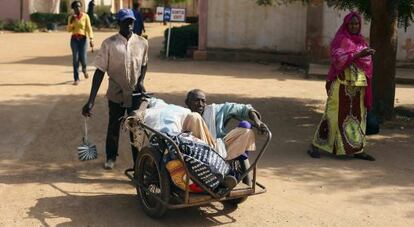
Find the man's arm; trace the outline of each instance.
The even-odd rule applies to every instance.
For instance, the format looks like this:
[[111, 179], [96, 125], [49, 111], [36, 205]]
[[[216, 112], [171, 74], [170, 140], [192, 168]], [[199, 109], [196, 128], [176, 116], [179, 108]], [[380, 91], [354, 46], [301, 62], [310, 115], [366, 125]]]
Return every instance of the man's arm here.
[[102, 71], [98, 69], [97, 68], [94, 74], [90, 95], [87, 103], [83, 106], [82, 111], [82, 115], [89, 117], [91, 116], [91, 112], [94, 105], [95, 99], [98, 92], [103, 79], [105, 73]]
[[223, 106], [219, 108], [219, 112], [223, 110], [224, 117], [223, 121], [227, 121], [230, 116], [239, 120], [245, 120], [250, 119], [258, 129], [260, 133], [261, 132], [264, 132], [266, 128], [266, 125], [261, 121], [261, 117], [258, 111], [257, 111], [250, 105], [235, 103], [226, 103], [221, 105]]
[[141, 73], [138, 79], [138, 83], [137, 86], [138, 84], [137, 91], [145, 94], [146, 90], [144, 86], [144, 81], [147, 69], [147, 65], [145, 65], [141, 67]]
[[144, 39], [143, 39], [145, 43], [145, 48], [143, 56], [141, 70], [139, 78], [138, 77], [137, 90], [138, 92], [145, 93], [146, 91], [145, 86], [144, 88], [144, 84], [145, 76], [147, 71], [148, 55], [148, 50], [149, 46], [148, 45], [148, 41]]

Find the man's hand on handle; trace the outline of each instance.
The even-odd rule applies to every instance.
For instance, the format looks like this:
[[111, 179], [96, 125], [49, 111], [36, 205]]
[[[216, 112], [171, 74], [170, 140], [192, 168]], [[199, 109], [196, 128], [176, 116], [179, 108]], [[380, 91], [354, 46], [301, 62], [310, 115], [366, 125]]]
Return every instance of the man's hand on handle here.
[[259, 134], [263, 134], [268, 131], [268, 127], [261, 121], [259, 119], [256, 123], [255, 121], [254, 124], [257, 129], [259, 133]]

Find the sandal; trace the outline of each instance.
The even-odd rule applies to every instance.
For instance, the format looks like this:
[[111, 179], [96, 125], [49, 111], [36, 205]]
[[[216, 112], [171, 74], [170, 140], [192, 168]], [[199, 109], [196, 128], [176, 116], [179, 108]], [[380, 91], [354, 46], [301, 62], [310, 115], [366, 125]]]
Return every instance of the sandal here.
[[306, 152], [313, 158], [320, 158], [320, 153], [315, 147], [311, 146], [311, 148]]
[[366, 153], [362, 152], [363, 153], [354, 154], [353, 157], [359, 159], [371, 161], [375, 161], [375, 158], [372, 156]]

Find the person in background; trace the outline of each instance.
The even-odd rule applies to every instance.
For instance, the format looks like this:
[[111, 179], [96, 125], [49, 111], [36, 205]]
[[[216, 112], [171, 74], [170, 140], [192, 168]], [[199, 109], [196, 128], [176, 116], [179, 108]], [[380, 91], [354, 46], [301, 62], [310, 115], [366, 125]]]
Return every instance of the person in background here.
[[352, 12], [345, 17], [342, 25], [338, 30], [331, 44], [331, 65], [326, 84], [326, 89], [328, 97], [326, 104], [325, 111], [314, 135], [312, 143], [308, 153], [312, 158], [320, 158], [320, 151], [324, 151], [341, 157], [348, 156], [374, 162], [375, 158], [364, 152], [366, 128], [366, 117], [372, 106], [372, 92], [371, 88], [372, 74], [373, 69], [372, 64], [372, 56], [376, 51], [370, 48], [364, 37], [361, 34], [361, 18], [358, 13]]
[[87, 67], [87, 35], [90, 41], [89, 44], [92, 49], [94, 45], [93, 42], [93, 32], [89, 16], [81, 11], [82, 5], [81, 1], [75, 1], [71, 3], [71, 7], [75, 13], [73, 15], [69, 16], [68, 20], [67, 31], [72, 33], [70, 44], [72, 52], [73, 61], [74, 79], [73, 85], [78, 85], [79, 81], [79, 61], [82, 66], [82, 71], [86, 80], [88, 78]]
[[90, 0], [89, 5], [88, 3], [87, 13], [91, 20], [91, 24], [94, 25], [95, 25], [95, 20], [96, 22], [94, 12], [95, 3], [94, 0]]
[[[133, 33], [133, 26], [135, 19], [133, 12], [129, 9], [121, 9], [117, 14], [117, 19], [119, 26], [119, 33], [115, 34], [104, 40], [98, 54], [95, 59], [96, 70], [94, 75], [89, 99], [82, 109], [82, 114], [87, 117], [90, 117], [99, 88], [106, 72], [109, 77], [109, 82], [106, 96], [108, 99], [109, 117], [106, 141], [106, 161], [104, 165], [104, 169], [113, 169], [118, 155], [118, 146], [120, 130], [120, 124], [125, 113], [130, 113], [139, 108], [137, 98], [139, 93], [145, 93], [144, 80], [147, 68], [148, 52], [148, 41], [145, 39]], [[131, 145], [133, 160], [135, 164], [137, 153], [137, 149]], [[130, 134], [130, 139], [133, 140], [133, 135]]]
[[133, 5], [133, 9], [134, 15], [136, 19], [135, 24], [134, 22], [134, 27], [133, 32], [136, 34], [141, 36], [144, 32], [145, 33], [144, 21], [143, 20], [142, 14], [140, 11], [140, 6], [138, 2], [134, 2]]

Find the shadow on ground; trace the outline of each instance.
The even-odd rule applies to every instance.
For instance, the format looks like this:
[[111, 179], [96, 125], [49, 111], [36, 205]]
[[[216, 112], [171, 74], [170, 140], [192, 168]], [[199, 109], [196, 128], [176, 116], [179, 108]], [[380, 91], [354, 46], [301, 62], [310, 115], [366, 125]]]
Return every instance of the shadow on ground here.
[[[215, 203], [200, 207], [194, 207], [177, 210], [171, 210], [167, 215], [160, 219], [152, 219], [142, 212], [139, 206], [139, 201], [137, 195], [117, 194], [105, 195], [83, 196], [68, 194], [63, 196], [44, 198], [39, 199], [35, 206], [29, 209], [28, 214], [29, 218], [35, 218], [41, 222], [44, 226], [49, 226], [48, 221], [58, 217], [62, 217], [68, 220], [56, 226], [138, 226], [137, 222], [144, 226], [174, 226], [178, 224], [181, 226], [191, 225], [196, 222], [198, 226], [214, 226], [233, 223], [237, 221], [229, 215], [237, 207]], [[65, 205], [64, 209], [60, 208]], [[220, 216], [220, 220], [216, 219]]]

